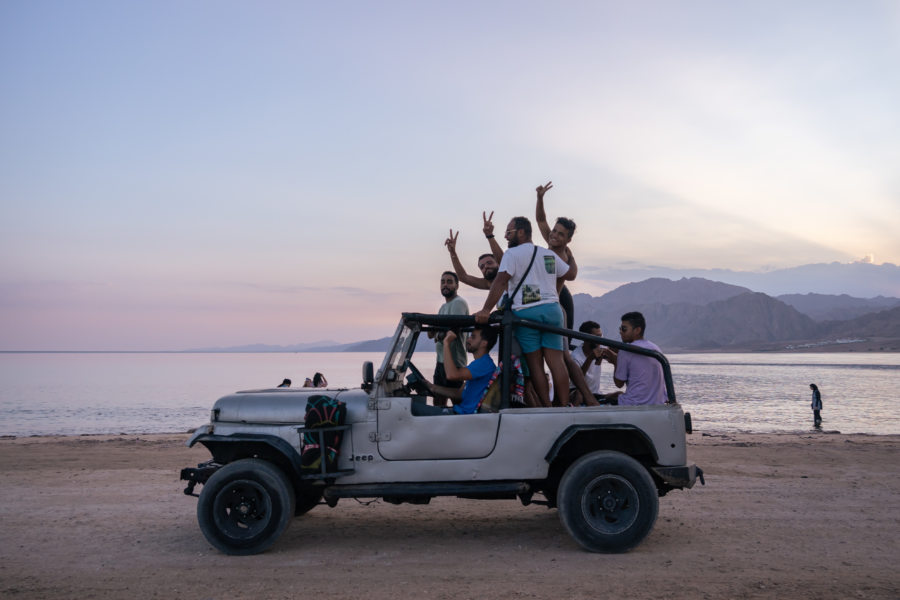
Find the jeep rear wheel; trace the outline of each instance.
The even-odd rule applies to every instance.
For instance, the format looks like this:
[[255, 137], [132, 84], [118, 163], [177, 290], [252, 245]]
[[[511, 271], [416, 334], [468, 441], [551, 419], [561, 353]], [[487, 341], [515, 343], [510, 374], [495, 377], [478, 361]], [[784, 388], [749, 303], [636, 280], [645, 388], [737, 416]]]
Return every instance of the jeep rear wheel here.
[[227, 465], [215, 472], [205, 484], [198, 502], [198, 519], [201, 530], [208, 541], [223, 553], [234, 555], [246, 555], [259, 553], [269, 548], [284, 531], [294, 513], [295, 498], [293, 489], [284, 473], [271, 463], [257, 459], [243, 459]]
[[558, 508], [561, 520], [568, 533], [585, 549], [594, 552], [624, 552], [638, 545], [651, 531], [658, 513], [658, 494], [652, 479], [646, 469], [633, 458], [615, 451], [597, 451], [584, 456], [571, 465], [562, 477], [558, 492]]

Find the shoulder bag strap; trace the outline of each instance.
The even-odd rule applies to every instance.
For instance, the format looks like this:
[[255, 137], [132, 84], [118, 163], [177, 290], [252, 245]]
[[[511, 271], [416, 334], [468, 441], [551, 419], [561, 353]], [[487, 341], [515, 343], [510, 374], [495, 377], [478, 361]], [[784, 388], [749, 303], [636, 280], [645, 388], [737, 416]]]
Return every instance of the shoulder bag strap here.
[[531, 260], [522, 277], [512, 293], [508, 296], [507, 301], [504, 307], [504, 310], [509, 310], [511, 309], [514, 297], [519, 290], [525, 279], [529, 273], [535, 259], [538, 248], [535, 244]]

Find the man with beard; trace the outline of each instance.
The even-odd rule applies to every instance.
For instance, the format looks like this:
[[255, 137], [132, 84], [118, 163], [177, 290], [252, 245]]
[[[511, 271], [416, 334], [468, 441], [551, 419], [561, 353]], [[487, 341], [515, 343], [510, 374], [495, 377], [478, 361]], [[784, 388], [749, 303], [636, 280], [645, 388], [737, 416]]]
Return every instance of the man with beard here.
[[[459, 231], [454, 235], [451, 228], [449, 237], [444, 241], [450, 255], [452, 264], [461, 282], [478, 289], [488, 290], [498, 273], [499, 263], [497, 256], [503, 257], [503, 252], [494, 240], [492, 219], [493, 211], [489, 217], [483, 212], [484, 226], [483, 230], [493, 252], [480, 255], [476, 264], [484, 277], [478, 277], [468, 274], [460, 261], [456, 252], [456, 242], [459, 235]], [[534, 407], [540, 406], [530, 380], [527, 364], [522, 362], [522, 372], [525, 378], [525, 390], [524, 399], [527, 406]], [[522, 351], [517, 340], [513, 336], [511, 348], [511, 354], [516, 357], [523, 357]], [[497, 309], [502, 308], [506, 298], [505, 294], [498, 304]]]
[[[487, 323], [492, 309], [504, 293], [512, 294], [512, 310], [518, 317], [562, 328], [565, 320], [559, 304], [558, 292], [569, 270], [569, 265], [555, 253], [548, 249], [535, 246], [532, 242], [532, 230], [530, 221], [524, 217], [514, 217], [510, 222], [505, 233], [508, 249], [503, 256], [483, 308], [475, 314], [476, 322]], [[525, 355], [529, 370], [533, 374], [544, 373], [544, 362], [549, 369], [558, 395], [566, 396], [569, 387], [569, 378], [564, 359], [564, 338], [557, 334], [543, 332], [527, 327], [520, 327], [514, 332]], [[550, 407], [549, 384], [544, 378], [535, 376], [532, 381], [541, 404]], [[566, 404], [569, 399], [560, 397], [558, 404]]]
[[493, 233], [494, 227], [492, 222], [493, 210], [489, 216], [483, 210], [483, 231], [491, 249], [491, 253], [482, 254], [478, 259], [477, 266], [484, 276], [480, 278], [468, 274], [458, 258], [456, 251], [456, 242], [459, 235], [459, 231], [454, 235], [451, 228], [449, 237], [445, 241], [445, 245], [448, 249], [454, 269], [460, 281], [474, 288], [488, 290], [498, 271], [499, 263], [503, 255], [503, 250], [496, 241]]
[[[444, 341], [444, 332], [437, 333], [429, 331], [428, 336], [435, 339], [437, 360], [434, 373], [434, 384], [441, 387], [450, 388], [458, 388], [462, 386], [462, 381], [452, 381], [447, 379], [446, 374], [445, 362], [453, 361], [456, 367], [466, 366], [465, 334], [455, 339], [454, 343], [450, 345], [450, 356], [445, 355]], [[453, 271], [446, 271], [441, 275], [440, 290], [445, 301], [438, 311], [439, 315], [469, 315], [469, 310], [466, 301], [457, 295], [459, 279]], [[434, 398], [435, 406], [445, 406], [449, 396], [436, 394]]]
[[483, 276], [477, 277], [468, 274], [460, 261], [456, 252], [456, 242], [459, 232], [454, 236], [451, 228], [450, 236], [444, 241], [450, 255], [451, 261], [459, 281], [475, 288], [486, 290], [490, 288], [491, 283], [497, 275], [499, 264], [492, 253], [481, 254], [478, 259], [477, 265]]
[[[489, 289], [499, 270], [499, 263], [504, 254], [493, 234], [493, 210], [489, 216], [483, 211], [483, 232], [490, 245], [492, 252], [479, 256], [477, 265], [483, 276], [479, 278], [468, 274], [457, 256], [456, 247], [459, 231], [454, 235], [451, 228], [449, 237], [445, 241], [454, 268], [461, 282], [479, 289]], [[553, 229], [550, 236], [551, 241], [549, 248], [570, 266], [566, 279], [573, 279], [577, 271], [577, 266], [567, 244], [571, 239], [575, 226], [574, 222], [562, 217]], [[587, 406], [599, 405], [590, 390], [580, 367], [572, 358], [568, 351], [564, 349], [564, 362], [570, 377], [571, 382], [579, 391]], [[564, 285], [559, 298], [566, 317], [566, 326], [571, 329], [570, 320], [574, 312], [571, 295]], [[524, 373], [526, 377], [526, 403], [530, 406], [540, 406], [536, 399], [529, 375], [528, 365], [524, 364]], [[539, 207], [538, 216], [542, 231], [546, 223], [546, 216], [541, 220], [543, 194], [552, 187], [552, 182], [538, 188]], [[522, 355], [518, 342], [514, 336], [512, 352], [516, 357]], [[503, 308], [506, 298], [505, 294], [499, 302], [497, 309]], [[562, 404], [569, 403], [569, 398], [562, 398]], [[563, 302], [568, 300], [568, 306]]]
[[[411, 411], [414, 416], [422, 416], [464, 414], [473, 414], [477, 412], [496, 367], [489, 353], [497, 338], [496, 330], [486, 325], [476, 326], [466, 341], [466, 350], [473, 354], [473, 361], [466, 366], [458, 368], [450, 362], [447, 363], [447, 376], [450, 381], [459, 382], [461, 388], [449, 389], [430, 382], [423, 382], [434, 395], [442, 394], [449, 396], [454, 404], [451, 409], [412, 402]], [[443, 342], [448, 348], [457, 341], [455, 333], [451, 331], [446, 334]]]

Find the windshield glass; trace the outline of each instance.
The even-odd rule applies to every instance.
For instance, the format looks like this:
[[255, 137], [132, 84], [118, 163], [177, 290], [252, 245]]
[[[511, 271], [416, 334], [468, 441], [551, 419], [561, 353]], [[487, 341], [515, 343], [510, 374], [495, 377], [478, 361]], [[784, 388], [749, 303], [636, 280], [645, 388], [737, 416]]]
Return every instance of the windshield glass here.
[[414, 336], [418, 332], [401, 322], [394, 336], [391, 350], [386, 354], [384, 362], [376, 375], [376, 380], [381, 381], [386, 373], [390, 371], [398, 372], [404, 364], [408, 351], [409, 345]]

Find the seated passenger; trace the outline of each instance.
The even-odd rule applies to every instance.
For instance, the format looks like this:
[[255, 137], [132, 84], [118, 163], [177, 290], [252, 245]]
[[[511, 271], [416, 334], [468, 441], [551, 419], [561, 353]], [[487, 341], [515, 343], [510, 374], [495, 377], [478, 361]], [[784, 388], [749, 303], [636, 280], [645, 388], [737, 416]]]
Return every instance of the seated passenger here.
[[[495, 370], [495, 364], [489, 354], [497, 339], [497, 331], [488, 326], [477, 326], [465, 341], [466, 351], [472, 353], [474, 359], [465, 367], [457, 367], [451, 360], [445, 363], [447, 380], [464, 382], [463, 388], [459, 389], [437, 386], [430, 382], [424, 382], [432, 393], [449, 397], [454, 406], [447, 408], [416, 403], [412, 404], [412, 414], [416, 416], [426, 416], [448, 414], [471, 414], [475, 413]], [[454, 332], [448, 331], [443, 340], [445, 355], [449, 356], [449, 346], [458, 337]]]
[[[614, 374], [614, 383], [620, 388], [627, 384], [626, 390], [618, 399], [618, 405], [638, 405], [665, 404], [667, 400], [664, 376], [661, 364], [652, 357], [621, 350], [617, 354], [606, 348], [602, 356], [615, 365]], [[629, 312], [622, 316], [620, 335], [623, 342], [651, 350], [661, 352], [658, 346], [647, 340], [643, 339], [646, 323], [642, 314], [638, 312]]]
[[[593, 405], [600, 403], [607, 403], [605, 394], [600, 392], [601, 382], [601, 362], [604, 357], [603, 352], [604, 348], [591, 341], [584, 341], [582, 345], [571, 351], [571, 356], [578, 366], [586, 382], [586, 386], [591, 394], [590, 398], [585, 397], [585, 393], [577, 388], [574, 380], [570, 382], [569, 399], [574, 406], [581, 406], [582, 404]], [[602, 337], [603, 333], [598, 323], [591, 321], [584, 321], [579, 328], [580, 332]]]

